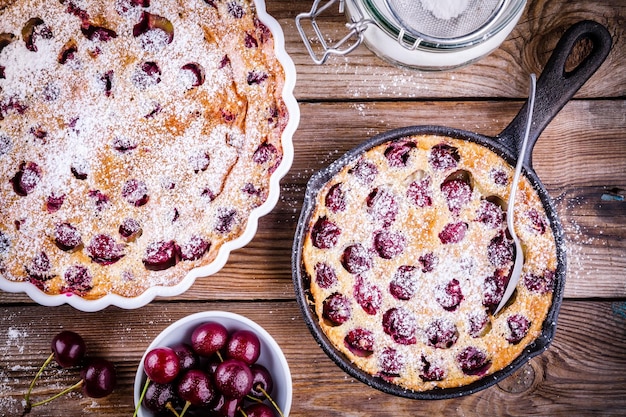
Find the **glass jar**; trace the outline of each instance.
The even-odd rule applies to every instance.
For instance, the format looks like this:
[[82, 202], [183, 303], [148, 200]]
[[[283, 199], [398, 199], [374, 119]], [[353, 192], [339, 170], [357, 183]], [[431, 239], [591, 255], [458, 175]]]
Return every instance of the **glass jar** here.
[[[524, 10], [526, 0], [500, 0], [484, 22], [462, 35], [440, 36], [433, 37], [424, 35], [415, 31], [414, 27], [401, 22], [398, 17], [398, 11], [391, 0], [328, 0], [323, 5], [321, 0], [316, 0], [310, 12], [299, 14], [296, 18], [296, 25], [308, 51], [315, 63], [323, 64], [330, 55], [347, 55], [362, 43], [379, 57], [395, 65], [419, 70], [432, 71], [451, 70], [474, 62], [496, 49], [506, 38], [516, 25]], [[345, 37], [332, 45], [328, 45], [317, 21], [333, 4], [339, 2], [339, 12], [345, 14], [348, 21], [346, 25], [349, 30]], [[315, 49], [303, 26], [303, 20], [310, 20], [319, 48]], [[466, 4], [469, 9], [480, 1], [469, 0]]]

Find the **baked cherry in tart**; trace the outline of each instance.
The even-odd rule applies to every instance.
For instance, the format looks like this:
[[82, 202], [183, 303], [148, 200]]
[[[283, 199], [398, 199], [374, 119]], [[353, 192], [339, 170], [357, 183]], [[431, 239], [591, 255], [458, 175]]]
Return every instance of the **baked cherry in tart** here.
[[371, 375], [410, 390], [419, 391], [465, 386], [505, 368], [539, 336], [552, 301], [557, 260], [555, 239], [540, 198], [527, 179], [523, 177], [518, 192], [515, 227], [525, 249], [523, 275], [510, 302], [497, 316], [492, 315], [503, 296], [513, 266], [514, 248], [506, 227], [505, 214], [513, 168], [489, 149], [475, 143], [442, 136], [424, 135], [398, 139], [373, 146], [343, 166], [318, 190], [303, 241], [302, 258], [305, 280], [320, 327], [332, 345], [357, 367]]
[[[16, 0], [0, 8], [0, 259], [0, 275], [11, 281], [30, 281], [47, 294], [76, 294], [91, 300], [113, 293], [128, 297], [138, 296], [151, 287], [176, 285], [191, 269], [211, 263], [224, 243], [243, 234], [251, 212], [265, 202], [269, 193], [270, 178], [283, 159], [282, 135], [289, 119], [283, 97], [284, 71], [275, 53], [273, 33], [260, 20], [252, 0], [231, 1], [117, 0], [106, 6], [95, 0], [68, 1]], [[320, 231], [321, 244], [332, 244], [334, 231]]]

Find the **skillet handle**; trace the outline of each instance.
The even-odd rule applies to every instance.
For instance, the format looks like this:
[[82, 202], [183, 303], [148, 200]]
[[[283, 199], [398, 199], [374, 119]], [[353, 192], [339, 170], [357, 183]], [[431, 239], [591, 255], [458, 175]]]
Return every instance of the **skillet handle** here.
[[[556, 115], [603, 63], [611, 49], [612, 39], [607, 29], [599, 23], [587, 20], [579, 22], [568, 29], [559, 41], [537, 81], [536, 99], [528, 141], [528, 150], [525, 155], [524, 165], [532, 168], [532, 150], [535, 143], [545, 128]], [[515, 156], [519, 154], [527, 121], [528, 100], [513, 120], [496, 138], [500, 142], [511, 150]], [[571, 71], [566, 70], [566, 62], [578, 41], [585, 38], [591, 41], [591, 49], [587, 56]]]

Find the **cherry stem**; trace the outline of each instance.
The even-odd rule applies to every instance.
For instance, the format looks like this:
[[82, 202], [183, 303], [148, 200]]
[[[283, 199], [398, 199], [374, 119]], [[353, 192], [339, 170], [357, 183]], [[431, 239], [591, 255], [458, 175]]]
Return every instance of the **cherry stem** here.
[[75, 384], [67, 388], [53, 396], [45, 400], [40, 401], [32, 404], [31, 407], [35, 407], [46, 404], [74, 390], [79, 388], [83, 385], [84, 381], [82, 378], [80, 381], [79, 381]]
[[178, 417], [183, 417], [190, 405], [191, 405], [189, 401], [186, 401], [186, 402], [180, 414], [178, 414]]
[[280, 417], [284, 417], [284, 416], [281, 410], [274, 400], [272, 398], [261, 385], [258, 388], [267, 398], [274, 407], [278, 412], [280, 416]]
[[30, 401], [30, 395], [33, 389], [36, 382], [43, 372], [43, 371], [47, 365], [51, 362], [54, 357], [54, 353], [51, 353], [50, 355], [45, 361], [42, 365], [33, 379], [26, 394], [25, 395], [26, 406], [29, 407], [31, 406]]
[[150, 378], [147, 378], [143, 388], [138, 402], [135, 408], [135, 410], [133, 416], [134, 417], [136, 417], [138, 413], [139, 408], [140, 408], [148, 388], [150, 382]]
[[170, 412], [174, 414], [175, 417], [179, 417], [183, 414], [179, 414], [175, 408], [174, 408], [170, 402], [167, 402], [165, 408], [170, 411]]
[[251, 395], [247, 395], [246, 397], [247, 399], [255, 402], [262, 403], [263, 401], [263, 400], [258, 398]]

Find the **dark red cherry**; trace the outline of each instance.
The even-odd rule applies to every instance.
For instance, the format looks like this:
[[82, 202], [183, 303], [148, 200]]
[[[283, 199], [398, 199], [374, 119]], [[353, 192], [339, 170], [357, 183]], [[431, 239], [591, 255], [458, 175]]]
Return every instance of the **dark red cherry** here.
[[[133, 37], [139, 37], [144, 35], [141, 40], [142, 42], [142, 47], [149, 49], [156, 47], [160, 49], [171, 43], [173, 41], [174, 33], [174, 25], [166, 18], [143, 10], [140, 20], [133, 28]], [[153, 35], [149, 32], [156, 33]]]
[[420, 379], [425, 382], [432, 381], [439, 381], [444, 379], [446, 375], [445, 369], [432, 363], [431, 361], [427, 360], [425, 356], [422, 355], [421, 360], [422, 366], [421, 371], [419, 375]]
[[257, 70], [249, 71], [246, 80], [248, 85], [252, 85], [264, 83], [263, 82], [270, 76], [265, 72]]
[[378, 362], [379, 370], [381, 376], [386, 377], [395, 377], [400, 375], [404, 368], [406, 361], [405, 356], [400, 353], [395, 349], [390, 347], [386, 347], [380, 353]]
[[419, 207], [427, 207], [432, 205], [432, 196], [431, 181], [430, 177], [426, 177], [419, 180], [414, 181], [408, 186], [406, 194], [407, 198], [414, 204]]
[[423, 255], [418, 258], [419, 262], [422, 268], [422, 272], [426, 273], [427, 272], [432, 272], [438, 262], [438, 257], [431, 252]]
[[511, 263], [513, 259], [514, 247], [512, 241], [507, 238], [504, 232], [500, 232], [489, 242], [487, 249], [487, 256], [492, 265], [498, 268], [502, 268], [507, 267]]
[[522, 281], [528, 290], [532, 292], [541, 294], [545, 294], [552, 291], [554, 287], [555, 275], [554, 271], [546, 270], [542, 274], [538, 274], [528, 273], [524, 275]]
[[73, 265], [68, 267], [64, 274], [64, 285], [62, 289], [64, 293], [84, 294], [93, 288], [93, 277], [89, 269], [83, 265]]
[[406, 166], [408, 160], [410, 155], [411, 150], [416, 147], [415, 143], [411, 141], [397, 141], [392, 143], [385, 149], [384, 154], [390, 166], [395, 167], [402, 167]]
[[509, 278], [507, 274], [502, 269], [497, 269], [494, 274], [485, 278], [483, 285], [483, 305], [488, 308], [488, 310], [492, 312], [496, 309], [503, 297]]
[[337, 278], [336, 273], [333, 267], [325, 263], [320, 263], [316, 264], [314, 268], [315, 272], [315, 282], [322, 288], [329, 288], [337, 282]]
[[319, 217], [311, 229], [311, 238], [314, 246], [321, 249], [327, 249], [335, 246], [341, 233], [341, 229], [325, 217]]
[[49, 259], [46, 253], [42, 251], [37, 254], [31, 259], [30, 263], [25, 266], [26, 271], [29, 277], [30, 278], [39, 281], [45, 281], [50, 279], [53, 275], [51, 269], [51, 264]]
[[500, 206], [488, 200], [482, 200], [476, 216], [475, 220], [480, 222], [489, 228], [494, 229], [499, 228], [502, 224], [504, 220], [504, 212]]
[[382, 299], [383, 299], [381, 290], [375, 285], [366, 281], [361, 277], [357, 277], [353, 290], [353, 294], [356, 301], [367, 314], [371, 315], [375, 315], [382, 305]]
[[249, 365], [255, 363], [259, 357], [261, 352], [261, 343], [259, 338], [254, 332], [244, 329], [233, 331], [226, 345], [226, 357], [233, 359], [237, 359]]
[[435, 299], [444, 309], [448, 311], [452, 311], [456, 310], [459, 305], [464, 298], [461, 288], [460, 283], [457, 279], [453, 279], [446, 284], [437, 287], [435, 293]]
[[517, 344], [521, 342], [527, 334], [530, 328], [531, 323], [528, 318], [520, 314], [516, 314], [507, 318], [507, 325], [510, 333], [506, 337], [507, 341], [512, 344]]
[[274, 383], [271, 375], [268, 369], [264, 366], [260, 364], [256, 363], [249, 366], [252, 373], [253, 381], [251, 391], [247, 394], [259, 399], [264, 399], [268, 398], [267, 396], [272, 394]]
[[387, 230], [383, 230], [374, 234], [374, 247], [379, 256], [384, 259], [391, 259], [399, 255], [404, 251], [406, 244], [406, 240], [403, 233], [398, 232], [394, 232]]
[[429, 153], [428, 158], [429, 163], [433, 169], [438, 170], [445, 170], [455, 168], [460, 160], [460, 156], [458, 152], [458, 149], [449, 145], [442, 143], [433, 147]]
[[189, 161], [191, 167], [194, 171], [196, 173], [202, 172], [207, 170], [210, 164], [210, 154], [207, 152], [201, 151], [190, 156]]
[[391, 308], [383, 314], [382, 324], [384, 332], [392, 337], [395, 342], [400, 344], [407, 345], [415, 344], [416, 342], [417, 323], [415, 317], [407, 310], [403, 308]]
[[107, 396], [112, 393], [116, 385], [116, 371], [113, 363], [103, 358], [95, 358], [97, 357], [89, 359], [87, 364], [81, 372], [81, 377], [84, 382], [82, 388], [83, 395], [93, 398], [101, 398]]
[[543, 215], [539, 213], [536, 209], [532, 208], [526, 212], [526, 215], [530, 220], [531, 225], [534, 232], [541, 235], [545, 234], [547, 227], [547, 221]]
[[466, 375], [484, 375], [491, 365], [491, 362], [488, 358], [486, 353], [478, 348], [470, 346], [458, 353], [456, 358], [460, 368]]
[[133, 241], [142, 234], [142, 229], [138, 221], [132, 218], [125, 218], [118, 228], [119, 233], [125, 241]]
[[159, 347], [151, 350], [147, 353], [144, 359], [144, 371], [149, 379], [154, 382], [161, 384], [166, 384], [172, 382], [180, 374], [180, 360], [174, 349], [167, 347]]
[[268, 405], [264, 403], [255, 403], [244, 407], [243, 411], [247, 417], [275, 417], [276, 415], [273, 409]]
[[375, 341], [373, 333], [367, 329], [357, 328], [348, 332], [344, 339], [344, 345], [353, 353], [357, 356], [363, 357], [370, 356], [374, 350]]
[[144, 205], [148, 202], [149, 198], [147, 185], [142, 181], [134, 179], [130, 179], [124, 183], [121, 193], [123, 198], [130, 204], [138, 207]]
[[247, 395], [251, 390], [253, 381], [252, 374], [248, 365], [244, 362], [234, 359], [227, 359], [218, 365], [215, 371], [214, 378], [216, 388], [227, 398], [231, 398], [240, 399]]
[[66, 368], [80, 364], [84, 357], [86, 350], [86, 345], [83, 338], [78, 334], [72, 331], [64, 330], [53, 337], [51, 344], [51, 348], [55, 360], [61, 367]]
[[147, 270], [163, 270], [174, 266], [179, 260], [180, 249], [174, 240], [170, 241], [163, 241], [153, 242], [148, 245], [142, 261]]
[[182, 66], [181, 69], [185, 75], [185, 79], [190, 80], [187, 84], [191, 87], [197, 87], [203, 84], [205, 80], [205, 72], [203, 67], [199, 63], [193, 62], [192, 63], [188, 63]]
[[428, 344], [436, 348], [446, 349], [452, 347], [457, 340], [459, 335], [456, 325], [452, 322], [446, 319], [436, 319], [426, 327], [425, 332]]
[[258, 42], [256, 38], [250, 33], [246, 32], [244, 36], [244, 44], [246, 48], [257, 48], [258, 46]]
[[345, 195], [342, 189], [342, 183], [337, 183], [331, 187], [326, 195], [325, 200], [325, 205], [333, 212], [340, 212], [345, 210], [346, 206]]
[[156, 412], [166, 412], [168, 403], [172, 405], [177, 402], [177, 394], [172, 383], [164, 384], [158, 384], [153, 382], [148, 385], [142, 404], [149, 410]]
[[346, 322], [351, 316], [351, 307], [350, 302], [347, 297], [339, 293], [333, 293], [324, 300], [323, 305], [323, 317], [329, 321], [334, 325], [340, 325]]
[[458, 215], [463, 207], [470, 202], [472, 194], [471, 186], [465, 181], [461, 179], [452, 179], [441, 184], [440, 188], [443, 195], [447, 202], [448, 207], [451, 213]]
[[190, 261], [196, 260], [202, 258], [209, 249], [211, 245], [210, 242], [199, 236], [193, 235], [190, 239], [180, 246], [181, 259], [185, 260]]
[[203, 357], [210, 357], [217, 352], [225, 347], [229, 337], [229, 333], [225, 326], [217, 322], [207, 322], [197, 326], [193, 331], [191, 337], [191, 342], [193, 350]]
[[131, 78], [134, 85], [141, 90], [145, 90], [149, 87], [157, 85], [161, 82], [161, 70], [156, 62], [148, 61], [149, 62], [144, 62], [139, 65], [138, 66], [135, 71]]
[[215, 225], [215, 230], [221, 233], [227, 233], [231, 231], [237, 220], [237, 211], [234, 209], [230, 209], [225, 208], [218, 210], [218, 213]]
[[65, 199], [65, 194], [62, 194], [57, 196], [56, 194], [51, 194], [53, 195], [48, 196], [46, 202], [46, 210], [50, 213], [54, 213], [58, 211], [61, 207], [62, 206]]
[[118, 243], [111, 236], [103, 234], [98, 234], [92, 238], [86, 248], [87, 253], [93, 261], [103, 265], [107, 265], [115, 263], [125, 256], [125, 250], [124, 245]]
[[351, 245], [345, 248], [341, 257], [341, 263], [347, 271], [353, 274], [360, 274], [372, 268], [373, 264], [373, 260], [370, 251], [358, 243], [357, 244]]
[[69, 223], [60, 223], [55, 226], [55, 231], [54, 236], [56, 245], [61, 249], [65, 251], [72, 251], [77, 249], [83, 244], [81, 235], [77, 228]]
[[468, 317], [469, 331], [470, 336], [474, 337], [474, 338], [483, 336], [488, 330], [489, 326], [489, 318], [485, 311], [480, 311], [473, 314]]
[[468, 228], [468, 224], [464, 222], [459, 222], [455, 223], [451, 223], [446, 225], [443, 230], [439, 233], [438, 237], [443, 244], [450, 244], [457, 243], [463, 240], [466, 232]]
[[364, 184], [369, 184], [375, 179], [378, 174], [378, 170], [377, 166], [373, 163], [362, 159], [352, 168], [348, 172], [352, 174]]
[[261, 165], [271, 161], [275, 159], [278, 153], [278, 151], [274, 145], [266, 142], [264, 142], [254, 152], [252, 160], [256, 163]]
[[384, 226], [388, 226], [395, 221], [399, 209], [396, 199], [392, 193], [386, 190], [377, 188], [370, 193], [366, 199], [367, 209], [368, 213], [371, 215], [375, 222]]
[[183, 400], [195, 406], [209, 406], [217, 394], [216, 390], [208, 373], [199, 369], [190, 369], [183, 372], [177, 384], [177, 395]]
[[33, 52], [39, 51], [36, 45], [38, 39], [51, 39], [53, 35], [50, 29], [44, 22], [41, 18], [35, 17], [31, 18], [27, 21], [22, 29], [22, 38], [24, 41], [27, 49]]
[[192, 346], [187, 343], [183, 342], [179, 342], [171, 346], [174, 351], [178, 357], [180, 362], [180, 370], [185, 371], [193, 368], [197, 368], [199, 364], [199, 357], [197, 353], [193, 350]]
[[114, 30], [99, 26], [89, 24], [89, 25], [81, 27], [81, 31], [84, 36], [88, 39], [92, 41], [108, 42], [112, 39], [117, 38], [117, 34]]
[[399, 267], [390, 281], [389, 290], [392, 296], [400, 300], [409, 300], [417, 291], [419, 283], [418, 280], [418, 270], [415, 266], [404, 265]]
[[131, 138], [124, 136], [117, 136], [112, 139], [112, 147], [117, 151], [123, 154], [133, 150], [138, 147], [138, 142]]
[[507, 185], [509, 181], [509, 178], [507, 174], [504, 170], [500, 169], [492, 169], [490, 172], [490, 176], [494, 183], [498, 185], [503, 186]]
[[21, 196], [26, 196], [34, 191], [34, 190], [38, 185], [42, 176], [41, 168], [35, 162], [22, 162], [19, 167], [19, 169], [12, 179], [13, 188], [16, 193]]

